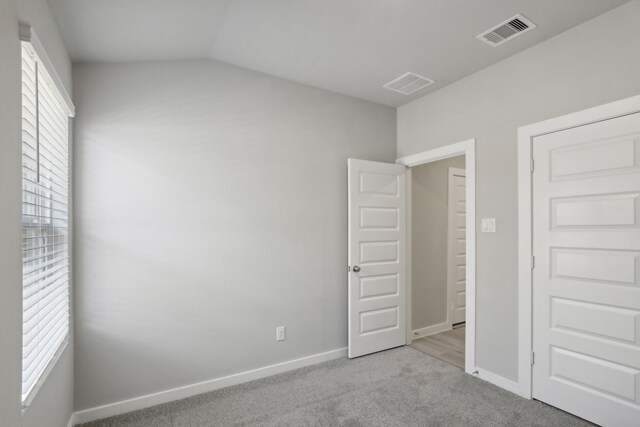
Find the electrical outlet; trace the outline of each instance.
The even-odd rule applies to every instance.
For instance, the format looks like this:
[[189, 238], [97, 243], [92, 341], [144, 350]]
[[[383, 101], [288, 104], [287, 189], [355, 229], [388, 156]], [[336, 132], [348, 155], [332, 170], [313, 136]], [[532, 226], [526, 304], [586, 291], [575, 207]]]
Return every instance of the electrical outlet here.
[[276, 328], [276, 341], [281, 341], [285, 340], [286, 336], [286, 333], [285, 326], [281, 326]]

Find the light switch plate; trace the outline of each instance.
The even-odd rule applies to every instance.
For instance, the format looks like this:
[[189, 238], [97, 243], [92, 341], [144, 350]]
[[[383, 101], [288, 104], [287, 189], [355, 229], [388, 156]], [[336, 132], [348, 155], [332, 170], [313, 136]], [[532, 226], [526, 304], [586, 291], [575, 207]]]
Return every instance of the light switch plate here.
[[494, 218], [482, 218], [481, 221], [481, 232], [486, 233], [495, 233], [496, 231], [496, 219]]

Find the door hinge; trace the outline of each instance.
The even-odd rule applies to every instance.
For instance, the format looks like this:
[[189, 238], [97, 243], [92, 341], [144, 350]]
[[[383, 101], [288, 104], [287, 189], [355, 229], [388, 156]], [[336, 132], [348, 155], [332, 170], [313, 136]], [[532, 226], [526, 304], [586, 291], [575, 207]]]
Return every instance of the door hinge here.
[[535, 363], [535, 352], [531, 352], [530, 359], [530, 364], [533, 366]]
[[531, 268], [532, 270], [535, 269], [535, 256], [532, 256], [531, 263]]
[[535, 159], [531, 158], [530, 165], [530, 172], [533, 173], [534, 171], [534, 160]]

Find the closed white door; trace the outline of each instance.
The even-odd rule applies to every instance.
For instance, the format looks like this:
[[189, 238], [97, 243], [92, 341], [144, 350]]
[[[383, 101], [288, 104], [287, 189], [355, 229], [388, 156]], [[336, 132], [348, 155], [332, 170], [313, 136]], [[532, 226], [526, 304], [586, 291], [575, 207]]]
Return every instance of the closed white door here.
[[348, 159], [349, 235], [348, 324], [348, 353], [351, 358], [398, 346], [405, 345], [405, 225], [406, 199], [405, 166], [360, 160]]
[[533, 283], [533, 397], [604, 426], [640, 426], [640, 113], [533, 138], [534, 171], [533, 176], [533, 252], [534, 256]]
[[466, 313], [466, 174], [464, 169], [454, 168], [449, 168], [448, 195], [448, 251], [449, 255], [448, 284], [451, 306], [451, 324], [465, 323]]

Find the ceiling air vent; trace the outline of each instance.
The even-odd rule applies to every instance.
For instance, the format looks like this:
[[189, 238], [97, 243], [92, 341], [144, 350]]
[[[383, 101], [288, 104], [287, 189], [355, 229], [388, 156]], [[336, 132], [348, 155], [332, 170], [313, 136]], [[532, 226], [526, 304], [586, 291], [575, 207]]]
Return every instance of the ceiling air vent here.
[[434, 83], [435, 81], [425, 77], [409, 72], [408, 72], [398, 78], [384, 85], [383, 87], [403, 94], [408, 95]]
[[519, 14], [483, 33], [477, 36], [477, 38], [493, 47], [498, 46], [536, 27], [534, 23], [523, 16]]

